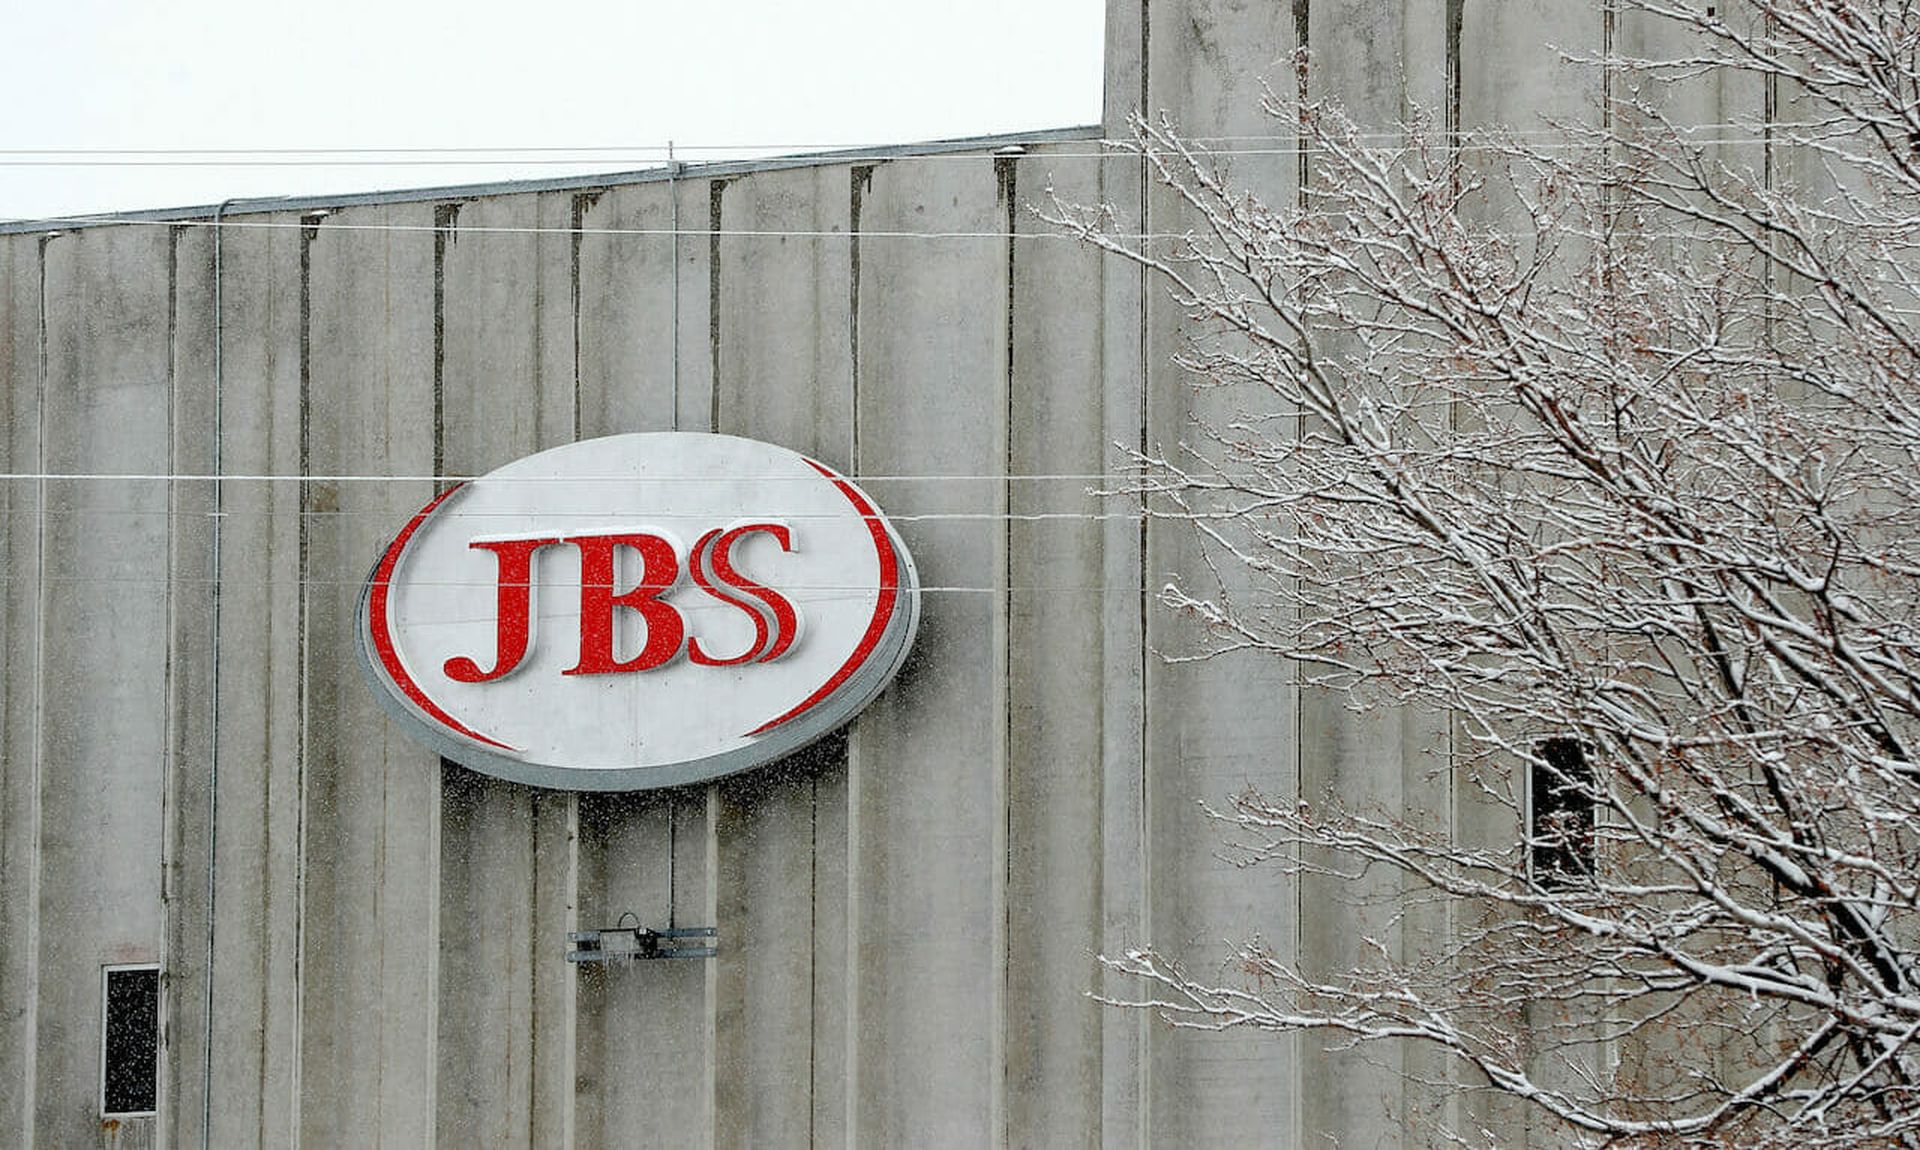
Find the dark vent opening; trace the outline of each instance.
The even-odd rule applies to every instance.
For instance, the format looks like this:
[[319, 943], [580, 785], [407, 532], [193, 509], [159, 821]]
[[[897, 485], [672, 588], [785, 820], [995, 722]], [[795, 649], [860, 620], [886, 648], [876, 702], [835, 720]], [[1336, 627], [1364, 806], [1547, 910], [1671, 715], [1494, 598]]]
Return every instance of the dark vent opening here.
[[107, 1115], [154, 1114], [157, 1100], [158, 1012], [159, 970], [153, 967], [108, 968], [105, 972], [102, 1112]]
[[1594, 774], [1579, 741], [1571, 738], [1549, 738], [1538, 744], [1531, 770], [1531, 798], [1530, 839], [1532, 868], [1535, 882], [1543, 888], [1563, 887], [1593, 874], [1595, 852], [1594, 833]]

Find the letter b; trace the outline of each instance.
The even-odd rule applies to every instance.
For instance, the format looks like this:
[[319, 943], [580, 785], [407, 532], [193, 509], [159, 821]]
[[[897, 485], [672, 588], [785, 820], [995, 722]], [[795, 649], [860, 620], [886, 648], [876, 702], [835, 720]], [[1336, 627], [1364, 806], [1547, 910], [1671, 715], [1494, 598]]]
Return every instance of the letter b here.
[[[580, 625], [579, 661], [564, 675], [593, 675], [643, 671], [666, 664], [678, 654], [685, 636], [685, 623], [677, 609], [659, 599], [679, 582], [681, 565], [672, 542], [649, 532], [568, 537], [565, 541], [578, 547], [581, 560]], [[630, 660], [617, 660], [614, 653], [614, 609], [625, 608], [637, 612], [645, 623], [646, 637], [641, 651]], [[616, 595], [613, 590], [616, 548], [629, 546], [640, 553], [643, 568], [638, 586]]]

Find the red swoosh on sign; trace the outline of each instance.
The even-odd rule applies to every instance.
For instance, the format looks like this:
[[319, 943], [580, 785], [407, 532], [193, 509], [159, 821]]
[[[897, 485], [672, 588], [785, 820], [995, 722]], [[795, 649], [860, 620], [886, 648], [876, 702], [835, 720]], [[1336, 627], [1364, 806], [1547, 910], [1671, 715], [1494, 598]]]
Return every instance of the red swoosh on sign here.
[[412, 702], [440, 724], [460, 734], [488, 745], [511, 751], [516, 748], [475, 731], [461, 723], [432, 700], [407, 672], [397, 653], [388, 625], [388, 606], [391, 578], [404, 551], [414, 534], [445, 500], [463, 487], [464, 483], [456, 484], [436, 497], [420, 510], [392, 542], [380, 561], [371, 580], [368, 611], [369, 632], [382, 665], [391, 679]]
[[849, 658], [824, 684], [795, 707], [749, 732], [749, 737], [759, 735], [807, 711], [830, 695], [858, 670], [873, 653], [885, 631], [897, 602], [898, 562], [884, 525], [877, 511], [858, 489], [823, 465], [808, 458], [808, 463], [834, 484], [862, 516], [873, 538], [880, 565], [880, 595], [874, 613], [862, 638]]

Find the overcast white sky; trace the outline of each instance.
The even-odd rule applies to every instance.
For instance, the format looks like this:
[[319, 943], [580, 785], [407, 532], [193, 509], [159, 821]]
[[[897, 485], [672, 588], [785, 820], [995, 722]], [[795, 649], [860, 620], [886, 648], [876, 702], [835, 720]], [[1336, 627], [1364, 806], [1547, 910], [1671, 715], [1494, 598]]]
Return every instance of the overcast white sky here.
[[[361, 191], [649, 167], [670, 138], [684, 161], [719, 158], [722, 145], [785, 152], [1098, 123], [1100, 115], [1102, 0], [750, 0], [549, 7], [484, 0], [428, 6], [409, 0], [338, 0], [301, 6], [232, 0], [178, 6], [106, 0], [15, 0], [4, 8], [9, 62], [0, 77], [0, 219], [212, 203], [228, 197]], [[367, 149], [518, 149], [606, 148], [587, 157], [539, 153], [378, 154]], [[287, 149], [351, 149], [351, 156], [303, 157]], [[184, 149], [243, 149], [246, 155], [182, 154]], [[159, 155], [99, 154], [101, 149], [162, 150]]]

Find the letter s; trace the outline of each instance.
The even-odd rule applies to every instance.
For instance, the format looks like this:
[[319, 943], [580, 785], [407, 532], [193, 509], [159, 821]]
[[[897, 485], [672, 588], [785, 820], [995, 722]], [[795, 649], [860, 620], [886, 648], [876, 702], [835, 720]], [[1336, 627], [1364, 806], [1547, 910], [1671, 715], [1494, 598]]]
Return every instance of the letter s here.
[[[750, 661], [770, 662], [784, 655], [797, 638], [800, 627], [799, 613], [785, 596], [741, 574], [733, 564], [731, 548], [744, 536], [760, 532], [772, 536], [787, 553], [794, 550], [790, 528], [783, 524], [757, 523], [706, 532], [693, 547], [688, 566], [695, 582], [706, 594], [747, 614], [755, 624], [755, 640], [743, 654], [723, 659], [711, 656], [701, 648], [697, 639], [689, 640], [689, 659], [697, 665], [716, 666], [734, 665]], [[738, 592], [758, 601], [759, 606], [730, 592]], [[771, 643], [767, 616], [773, 620]]]

